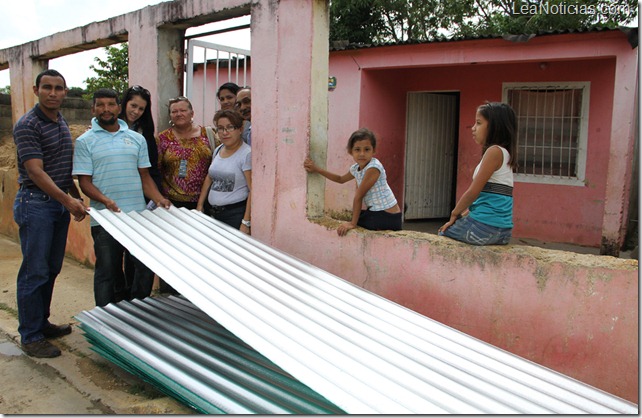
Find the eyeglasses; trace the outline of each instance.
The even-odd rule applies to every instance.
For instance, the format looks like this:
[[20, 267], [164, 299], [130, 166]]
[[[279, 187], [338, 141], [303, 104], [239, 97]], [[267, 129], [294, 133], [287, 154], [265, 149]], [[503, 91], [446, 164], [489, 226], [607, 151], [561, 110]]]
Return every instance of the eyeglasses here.
[[148, 97], [150, 97], [150, 93], [149, 90], [146, 89], [139, 85], [134, 85], [136, 86], [132, 86], [131, 89], [133, 92], [140, 93], [147, 96]]
[[169, 101], [169, 105], [171, 105], [178, 102], [184, 101], [189, 102], [189, 99], [186, 97], [182, 96], [178, 96], [178, 97], [170, 99]]
[[238, 128], [232, 125], [229, 125], [225, 127], [221, 126], [217, 126], [217, 131], [220, 132], [224, 132], [229, 133], [237, 129]]

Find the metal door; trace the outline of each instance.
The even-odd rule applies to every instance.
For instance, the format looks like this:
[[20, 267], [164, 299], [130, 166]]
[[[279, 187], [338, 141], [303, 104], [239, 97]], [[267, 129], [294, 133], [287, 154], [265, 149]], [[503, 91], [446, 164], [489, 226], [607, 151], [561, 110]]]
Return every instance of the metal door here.
[[458, 95], [450, 93], [408, 93], [408, 102], [405, 174], [405, 189], [404, 202], [408, 206], [403, 219], [409, 220], [416, 219], [443, 218], [450, 216], [454, 184], [454, 168], [456, 151], [458, 111]]

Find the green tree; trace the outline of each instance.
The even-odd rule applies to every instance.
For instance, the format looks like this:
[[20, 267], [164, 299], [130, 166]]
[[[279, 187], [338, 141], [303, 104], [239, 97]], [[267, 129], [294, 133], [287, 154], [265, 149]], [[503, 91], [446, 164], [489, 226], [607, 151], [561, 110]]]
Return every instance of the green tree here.
[[90, 67], [97, 75], [97, 77], [91, 77], [84, 80], [87, 86], [84, 98], [91, 100], [95, 91], [101, 88], [110, 88], [120, 93], [124, 92], [128, 87], [128, 43], [123, 43], [118, 46], [109, 46], [105, 48], [107, 56], [104, 61], [98, 57], [94, 58], [98, 66], [90, 65]]
[[511, 34], [529, 34], [546, 31], [587, 29], [594, 26], [611, 28], [632, 23], [638, 16], [637, 0], [332, 0], [330, 6], [330, 41], [347, 40], [360, 43], [394, 42], [413, 40], [423, 41], [444, 38], [453, 38], [479, 36], [493, 36]]
[[8, 85], [0, 89], [0, 93], [5, 94], [11, 94], [10, 89], [10, 85]]
[[330, 40], [349, 40], [356, 43], [370, 43], [379, 39], [379, 35], [386, 29], [385, 24], [382, 17], [383, 9], [373, 2], [369, 1], [355, 0], [332, 0], [330, 7]]
[[70, 87], [67, 94], [67, 97], [85, 97], [87, 93], [87, 91], [81, 88], [77, 87]]

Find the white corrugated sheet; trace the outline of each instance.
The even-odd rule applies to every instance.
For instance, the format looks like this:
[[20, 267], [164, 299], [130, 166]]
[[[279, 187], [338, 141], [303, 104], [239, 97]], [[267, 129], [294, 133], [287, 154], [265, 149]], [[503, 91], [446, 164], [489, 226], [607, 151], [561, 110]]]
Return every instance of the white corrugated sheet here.
[[232, 333], [294, 377], [348, 413], [421, 414], [444, 413], [472, 414], [477, 413], [591, 413], [595, 414], [638, 413], [636, 405], [492, 346], [371, 293], [309, 264], [268, 246], [199, 212], [173, 208], [135, 213], [115, 213], [105, 210], [91, 212], [92, 217], [137, 257], [189, 300]]

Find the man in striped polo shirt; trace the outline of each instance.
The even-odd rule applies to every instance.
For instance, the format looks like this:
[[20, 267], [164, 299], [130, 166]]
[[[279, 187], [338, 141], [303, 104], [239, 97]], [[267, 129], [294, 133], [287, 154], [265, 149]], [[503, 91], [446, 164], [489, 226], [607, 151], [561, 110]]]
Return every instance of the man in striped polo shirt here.
[[27, 355], [42, 358], [58, 357], [62, 352], [47, 340], [69, 334], [72, 330], [70, 324], [56, 325], [49, 323], [50, 307], [55, 279], [62, 268], [71, 213], [76, 221], [84, 220], [86, 210], [72, 177], [72, 140], [68, 125], [59, 111], [67, 92], [65, 79], [59, 72], [51, 69], [41, 72], [37, 77], [33, 90], [38, 99], [38, 104], [19, 119], [14, 127], [13, 134], [17, 150], [20, 187], [14, 202], [14, 220], [18, 224], [23, 260], [17, 276], [17, 299], [19, 327], [22, 348]]
[[[106, 208], [115, 212], [141, 211], [146, 209], [145, 196], [149, 196], [158, 207], [170, 208], [171, 202], [162, 196], [148, 171], [150, 164], [146, 141], [142, 135], [129, 129], [127, 123], [117, 118], [121, 110], [118, 93], [110, 89], [98, 89], [93, 96], [92, 112], [94, 116], [91, 129], [77, 139], [74, 152], [73, 174], [77, 175], [81, 189], [91, 200], [90, 207], [95, 210]], [[124, 282], [123, 257], [130, 257], [135, 269], [133, 283], [130, 284], [131, 293], [127, 299], [144, 298], [151, 294], [154, 273], [138, 260], [125, 252], [125, 248], [92, 218], [91, 227], [96, 259], [94, 275], [94, 292], [96, 305], [101, 307], [116, 301], [114, 287], [117, 278]]]

